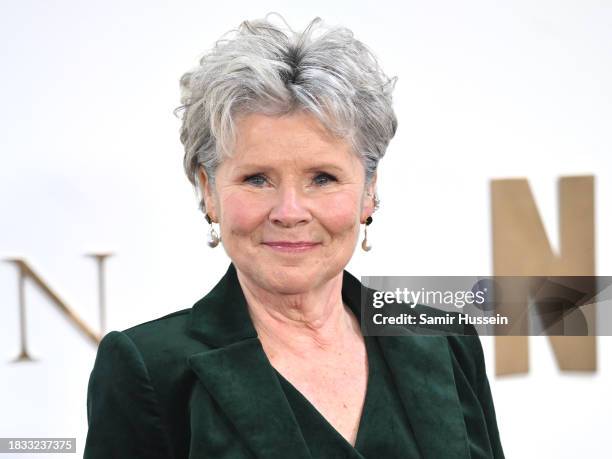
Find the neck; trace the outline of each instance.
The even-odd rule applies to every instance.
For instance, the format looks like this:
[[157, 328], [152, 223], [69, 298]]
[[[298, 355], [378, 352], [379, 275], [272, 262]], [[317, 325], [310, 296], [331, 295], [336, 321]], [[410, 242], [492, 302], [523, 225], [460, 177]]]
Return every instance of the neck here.
[[298, 294], [280, 295], [261, 288], [237, 271], [239, 281], [247, 301], [250, 316], [260, 339], [267, 350], [278, 349], [300, 356], [307, 356], [311, 351], [335, 349], [349, 337], [358, 331], [359, 327], [352, 313], [344, 306], [341, 293], [343, 276], [342, 272], [326, 283], [312, 290]]

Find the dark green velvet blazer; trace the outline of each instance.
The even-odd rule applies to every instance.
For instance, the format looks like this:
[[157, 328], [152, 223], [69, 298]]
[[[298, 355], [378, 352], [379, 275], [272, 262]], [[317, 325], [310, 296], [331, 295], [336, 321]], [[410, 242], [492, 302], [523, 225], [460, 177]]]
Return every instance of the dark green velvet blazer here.
[[[266, 356], [252, 324], [234, 266], [230, 265], [228, 271], [214, 289], [192, 307], [125, 330], [109, 332], [101, 341], [88, 387], [87, 411], [89, 427], [84, 454], [85, 459], [134, 458], [221, 458], [310, 459], [310, 453], [272, 366]], [[490, 389], [485, 370], [482, 348], [478, 336], [397, 336], [379, 338], [380, 346], [391, 371], [423, 458], [503, 458]], [[345, 270], [342, 291], [343, 300], [359, 317], [361, 283]]]

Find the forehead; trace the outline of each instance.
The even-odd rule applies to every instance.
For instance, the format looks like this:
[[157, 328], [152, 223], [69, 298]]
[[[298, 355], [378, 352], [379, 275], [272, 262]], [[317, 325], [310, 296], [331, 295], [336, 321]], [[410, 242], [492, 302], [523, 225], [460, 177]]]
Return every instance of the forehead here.
[[361, 164], [348, 141], [332, 134], [319, 120], [312, 115], [302, 112], [279, 116], [273, 116], [256, 113], [242, 116], [237, 120], [235, 131], [236, 135], [233, 153], [228, 160], [236, 165], [244, 162], [268, 165], [287, 163], [311, 164], [318, 162], [332, 163], [349, 168], [361, 167]]

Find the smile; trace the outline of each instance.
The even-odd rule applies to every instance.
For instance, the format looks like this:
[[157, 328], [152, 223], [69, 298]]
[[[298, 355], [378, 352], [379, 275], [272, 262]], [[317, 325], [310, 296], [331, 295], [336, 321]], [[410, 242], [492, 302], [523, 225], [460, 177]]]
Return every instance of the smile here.
[[297, 242], [275, 241], [262, 243], [266, 246], [276, 251], [293, 253], [297, 252], [299, 253], [308, 251], [313, 249], [320, 245], [319, 243], [307, 242]]

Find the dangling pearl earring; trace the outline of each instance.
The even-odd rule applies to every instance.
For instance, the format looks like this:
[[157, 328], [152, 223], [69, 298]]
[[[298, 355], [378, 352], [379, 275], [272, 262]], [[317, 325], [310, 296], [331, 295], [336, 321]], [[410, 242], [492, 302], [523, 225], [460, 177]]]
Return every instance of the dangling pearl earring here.
[[371, 250], [372, 246], [368, 243], [367, 234], [367, 227], [371, 224], [373, 220], [371, 216], [368, 216], [368, 217], [365, 222], [364, 233], [364, 238], [361, 245], [362, 249], [367, 252]]
[[218, 234], [214, 228], [212, 224], [212, 220], [208, 214], [205, 214], [205, 218], [208, 223], [209, 223], [210, 227], [210, 228], [207, 239], [207, 243], [209, 247], [214, 248], [218, 245], [221, 239], [220, 238]]

